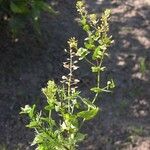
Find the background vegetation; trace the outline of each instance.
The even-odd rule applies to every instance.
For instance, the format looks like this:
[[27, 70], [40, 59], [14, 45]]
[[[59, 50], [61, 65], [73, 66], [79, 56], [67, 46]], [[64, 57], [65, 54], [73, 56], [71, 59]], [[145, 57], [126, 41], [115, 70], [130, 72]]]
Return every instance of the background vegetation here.
[[28, 23], [30, 21], [33, 25], [37, 32], [41, 31], [40, 30], [39, 25], [41, 14], [41, 12], [45, 11], [47, 12], [54, 13], [54, 11], [50, 5], [43, 0], [20, 0], [0, 0], [0, 25], [3, 29], [4, 28], [8, 25], [13, 34], [17, 34], [17, 32], [25, 27]]

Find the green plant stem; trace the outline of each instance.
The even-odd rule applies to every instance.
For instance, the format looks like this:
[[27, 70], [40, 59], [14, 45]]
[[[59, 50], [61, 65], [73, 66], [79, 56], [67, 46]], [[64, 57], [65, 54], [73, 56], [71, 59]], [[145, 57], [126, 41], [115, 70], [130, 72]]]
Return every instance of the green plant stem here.
[[74, 113], [74, 109], [75, 105], [73, 103], [72, 112], [71, 111], [72, 115]]
[[[100, 88], [100, 70], [97, 74], [97, 87]], [[103, 52], [102, 57], [98, 66], [101, 68], [104, 57], [105, 51], [104, 49]], [[99, 94], [100, 93], [96, 93], [93, 99], [92, 103], [94, 103], [96, 100]], [[98, 62], [97, 63], [98, 65]]]
[[49, 119], [51, 119], [51, 109], [49, 112]]
[[85, 57], [85, 60], [90, 64], [93, 66], [95, 66], [95, 64], [93, 63]]
[[[99, 89], [100, 85], [100, 72], [98, 72], [97, 75], [97, 86]], [[99, 94], [97, 93], [96, 93], [93, 99], [92, 103], [94, 103], [96, 100]], [[95, 64], [93, 63], [85, 57], [85, 60], [90, 64], [93, 66], [95, 66]], [[101, 67], [103, 58], [102, 58], [98, 66], [98, 62], [97, 61], [97, 66]]]
[[69, 96], [68, 101], [68, 112], [69, 114], [71, 110], [70, 109], [70, 100], [71, 90], [71, 86], [72, 72], [72, 68], [73, 64], [72, 59], [72, 51], [70, 47], [70, 61], [69, 74], [68, 87], [68, 98]]
[[79, 131], [82, 127], [85, 121], [85, 119], [83, 119], [80, 124], [79, 129]]
[[[99, 89], [100, 85], [100, 72], [98, 72], [97, 75], [97, 86]], [[96, 93], [92, 102], [93, 104], [95, 102], [99, 94], [100, 93]]]

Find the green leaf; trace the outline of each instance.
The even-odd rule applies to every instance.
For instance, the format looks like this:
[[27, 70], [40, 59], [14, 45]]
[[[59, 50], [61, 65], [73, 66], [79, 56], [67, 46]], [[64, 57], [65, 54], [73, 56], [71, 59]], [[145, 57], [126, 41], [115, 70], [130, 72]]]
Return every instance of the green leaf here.
[[33, 118], [34, 116], [35, 107], [37, 106], [33, 105], [32, 107], [28, 105], [24, 105], [26, 106], [23, 108], [21, 106], [21, 110], [20, 114], [28, 114], [30, 118]]
[[28, 113], [26, 114], [31, 113], [29, 112], [33, 109], [28, 105], [25, 105], [24, 109], [23, 107], [21, 107], [21, 111], [20, 114], [23, 114]]
[[104, 50], [108, 49], [107, 48], [105, 44], [100, 46], [99, 45], [100, 49]]
[[99, 108], [97, 107], [90, 110], [84, 111], [82, 111], [77, 114], [77, 116], [82, 118], [86, 120], [89, 120], [96, 116], [97, 112], [98, 114]]
[[84, 43], [84, 44], [87, 49], [94, 49], [95, 47], [95, 45], [93, 44], [91, 44], [87, 42]]
[[20, 14], [27, 13], [29, 12], [29, 10], [26, 5], [26, 3], [20, 3], [16, 4], [11, 1], [10, 6], [10, 7], [12, 11], [12, 12]]
[[100, 59], [101, 58], [103, 54], [102, 50], [100, 46], [98, 46], [95, 50], [92, 57], [93, 60]]
[[47, 12], [51, 13], [55, 13], [54, 9], [47, 3], [43, 1], [37, 1], [36, 3], [37, 9], [40, 9]]
[[44, 109], [48, 111], [49, 111], [55, 108], [54, 105], [55, 104], [50, 104], [44, 107]]
[[75, 139], [77, 142], [81, 142], [85, 139], [86, 135], [87, 134], [77, 133], [75, 137]]
[[55, 111], [58, 112], [59, 112], [60, 108], [61, 110], [62, 103], [57, 101], [55, 103]]
[[87, 49], [80, 47], [82, 48], [79, 48], [76, 54], [76, 55], [80, 57], [80, 60], [86, 57], [89, 53]]
[[104, 54], [104, 50], [108, 49], [107, 48], [105, 44], [103, 45], [101, 45], [96, 48], [92, 57], [94, 59], [92, 60], [100, 59]]
[[102, 92], [102, 89], [98, 87], [94, 87], [90, 89], [92, 91], [96, 93], [98, 93]]
[[[47, 137], [46, 133], [42, 132], [44, 133], [40, 133], [36, 135], [31, 145], [32, 146], [36, 144], [40, 144], [43, 143], [44, 139]], [[40, 150], [41, 150], [41, 149], [40, 148]]]
[[52, 7], [46, 3], [43, 2], [42, 10], [43, 8], [43, 10], [48, 12], [51, 13], [56, 14], [56, 13]]
[[100, 71], [100, 67], [93, 66], [95, 67], [91, 67], [93, 73], [98, 72]]
[[98, 73], [96, 72], [104, 71], [105, 67], [93, 66], [95, 67], [91, 67], [93, 73]]
[[82, 102], [88, 106], [88, 108], [93, 108], [93, 109], [97, 107], [89, 100], [84, 98], [83, 97]]
[[105, 46], [106, 49], [109, 45], [110, 46], [111, 43], [113, 43], [112, 36], [108, 37], [106, 36], [102, 38], [99, 42], [101, 45], [103, 43]]
[[83, 26], [83, 28], [85, 31], [89, 31], [90, 30], [90, 26], [86, 24], [86, 25]]
[[[64, 118], [66, 125], [68, 123], [73, 125], [72, 128], [77, 127], [78, 127], [78, 123], [77, 116], [76, 115], [72, 115], [68, 113], [67, 114], [63, 114], [63, 118]], [[69, 126], [70, 126], [70, 125], [69, 124]]]
[[28, 18], [24, 17], [24, 18], [20, 16], [12, 16], [14, 17], [10, 18], [9, 23], [9, 25], [13, 34], [14, 34], [16, 37], [19, 32], [20, 31], [25, 27], [25, 20]]
[[83, 16], [81, 20], [81, 24], [84, 25], [86, 25], [86, 18]]
[[105, 90], [107, 89], [103, 88], [94, 87], [90, 89], [92, 91], [96, 93], [105, 92], [112, 92], [109, 90]]
[[50, 126], [54, 126], [56, 123], [54, 122], [56, 121], [50, 118], [45, 118], [41, 117], [41, 121], [47, 122]]
[[39, 126], [39, 123], [36, 121], [32, 121], [27, 125], [26, 126], [26, 127], [31, 128], [35, 128]]

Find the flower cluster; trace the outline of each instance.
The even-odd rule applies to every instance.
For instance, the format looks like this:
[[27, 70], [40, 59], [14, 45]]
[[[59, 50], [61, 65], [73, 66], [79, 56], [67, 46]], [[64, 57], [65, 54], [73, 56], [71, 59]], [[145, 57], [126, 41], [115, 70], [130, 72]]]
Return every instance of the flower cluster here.
[[81, 16], [86, 16], [87, 14], [86, 8], [84, 3], [82, 2], [84, 1], [78, 1], [76, 5], [77, 9], [77, 10]]
[[73, 72], [79, 68], [76, 64], [78, 63], [78, 59], [77, 61], [78, 58], [76, 57], [77, 45], [77, 40], [73, 37], [74, 38], [70, 38], [68, 42], [69, 46], [69, 50], [67, 51], [65, 48], [65, 52], [69, 53], [69, 59], [68, 57], [66, 62], [63, 62], [63, 67], [69, 70], [69, 71], [68, 75], [64, 76], [62, 76], [62, 80], [61, 82], [67, 85], [68, 88], [70, 92], [73, 91], [71, 92], [76, 91], [74, 90], [78, 87], [76, 86], [79, 81], [79, 80], [74, 78], [73, 73]]

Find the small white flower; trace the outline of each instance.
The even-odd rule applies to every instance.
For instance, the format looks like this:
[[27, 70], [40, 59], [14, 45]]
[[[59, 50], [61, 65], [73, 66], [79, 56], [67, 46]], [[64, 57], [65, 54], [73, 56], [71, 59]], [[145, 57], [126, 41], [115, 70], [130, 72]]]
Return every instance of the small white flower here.
[[79, 67], [74, 65], [72, 66], [73, 70], [77, 70]]
[[63, 81], [64, 80], [68, 78], [66, 76], [62, 76]]
[[70, 76], [72, 76], [72, 73], [67, 74]]
[[69, 64], [67, 62], [63, 62], [63, 67], [69, 69]]
[[75, 62], [74, 60], [74, 64], [78, 63], [77, 59]]
[[74, 79], [75, 84], [76, 83], [79, 83], [81, 81], [77, 79]]

